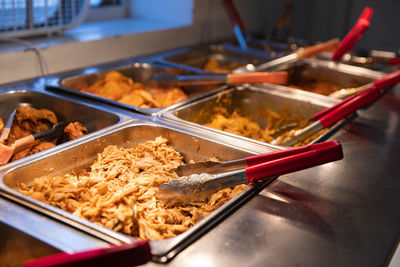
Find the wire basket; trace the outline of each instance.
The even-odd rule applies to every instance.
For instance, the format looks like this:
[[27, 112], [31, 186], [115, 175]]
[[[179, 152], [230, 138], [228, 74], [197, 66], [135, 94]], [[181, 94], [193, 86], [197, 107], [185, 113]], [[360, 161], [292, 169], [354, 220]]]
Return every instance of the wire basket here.
[[85, 17], [89, 8], [89, 0], [0, 0], [0, 35], [12, 37], [19, 37], [43, 34], [51, 34], [57, 32], [61, 32], [65, 30], [70, 29], [80, 24]]

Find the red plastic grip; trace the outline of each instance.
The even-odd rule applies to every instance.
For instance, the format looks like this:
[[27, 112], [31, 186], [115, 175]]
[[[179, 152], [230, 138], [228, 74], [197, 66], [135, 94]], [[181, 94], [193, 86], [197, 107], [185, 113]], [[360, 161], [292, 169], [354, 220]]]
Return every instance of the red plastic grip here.
[[71, 254], [65, 253], [61, 253], [48, 256], [30, 261], [24, 264], [25, 267], [48, 267], [52, 266], [73, 267], [102, 266], [135, 266], [147, 263], [152, 259], [149, 243], [147, 240], [142, 240], [129, 244], [122, 245], [79, 252]]
[[384, 76], [383, 78], [373, 81], [374, 86], [379, 89], [381, 89], [395, 84], [399, 82], [400, 82], [400, 69], [399, 71], [393, 72], [389, 74]]
[[345, 53], [349, 50], [352, 49], [355, 44], [361, 37], [365, 31], [370, 25], [370, 24], [369, 20], [362, 18], [360, 18], [354, 26], [346, 36], [344, 37], [339, 46], [334, 52], [332, 55], [332, 60], [336, 61], [340, 59], [343, 55]]
[[359, 19], [363, 19], [370, 20], [373, 14], [373, 9], [370, 7], [365, 7], [360, 16]]
[[367, 90], [369, 91], [364, 93], [353, 98], [327, 114], [318, 119], [323, 127], [326, 128], [330, 127], [338, 121], [346, 117], [352, 113], [365, 106], [369, 104], [380, 97], [381, 93], [377, 88], [374, 87]]
[[292, 148], [281, 151], [275, 152], [271, 152], [263, 154], [251, 156], [244, 158], [248, 167], [249, 167], [261, 164], [270, 161], [290, 156], [309, 151], [318, 149], [332, 146], [332, 142], [322, 142], [324, 143], [320, 143], [308, 145], [300, 147]]
[[336, 104], [331, 107], [325, 109], [315, 114], [313, 117], [314, 120], [317, 120], [322, 117], [336, 109], [341, 106], [353, 99], [369, 91], [374, 90], [378, 90], [374, 87], [370, 87], [370, 88], [364, 90], [346, 98], [340, 102]]
[[251, 183], [256, 181], [289, 173], [305, 169], [311, 167], [319, 165], [338, 160], [343, 158], [343, 153], [341, 145], [338, 141], [330, 141], [326, 146], [317, 148], [306, 152], [278, 159], [268, 162], [250, 167], [246, 168], [245, 170], [248, 182]]
[[393, 58], [389, 60], [389, 64], [400, 64], [400, 57], [395, 57], [397, 58]]
[[247, 29], [238, 12], [235, 6], [232, 1], [233, 0], [222, 0], [224, 5], [232, 24], [237, 25], [238, 25], [243, 34], [247, 32]]
[[396, 83], [400, 82], [400, 71], [396, 71], [385, 76], [380, 79], [376, 80], [371, 83], [375, 86], [373, 86], [358, 93], [348, 97], [342, 101], [329, 108], [327, 108], [317, 113], [313, 116], [313, 119], [317, 120], [323, 116], [327, 114], [341, 106], [353, 99], [361, 95], [370, 91], [375, 90], [382, 89], [388, 86], [390, 86]]

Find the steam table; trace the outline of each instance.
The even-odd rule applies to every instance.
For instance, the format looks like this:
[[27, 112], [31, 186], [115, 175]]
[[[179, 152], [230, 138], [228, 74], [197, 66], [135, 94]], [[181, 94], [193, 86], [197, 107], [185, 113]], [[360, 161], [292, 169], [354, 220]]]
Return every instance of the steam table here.
[[[400, 85], [367, 110], [359, 112], [359, 117], [331, 138], [341, 140], [344, 150], [344, 160], [332, 163], [280, 177], [259, 194], [185, 249], [166, 265], [171, 266], [286, 266], [384, 266], [389, 263], [400, 236]], [[37, 257], [53, 253], [59, 249], [69, 252], [97, 247], [106, 246], [104, 242], [30, 210], [4, 198], [0, 198], [0, 265], [5, 265], [21, 263], [30, 257]], [[159, 266], [156, 262], [147, 266]]]

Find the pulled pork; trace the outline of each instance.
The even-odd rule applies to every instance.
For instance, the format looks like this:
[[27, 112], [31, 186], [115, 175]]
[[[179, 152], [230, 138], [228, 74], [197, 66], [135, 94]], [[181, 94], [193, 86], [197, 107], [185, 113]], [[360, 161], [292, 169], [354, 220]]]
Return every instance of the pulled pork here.
[[139, 144], [136, 148], [120, 148], [116, 146], [107, 146], [102, 153], [98, 154], [97, 159], [91, 166], [89, 171], [79, 175], [72, 173], [57, 177], [47, 176], [35, 179], [32, 186], [27, 186], [23, 183], [19, 183], [20, 191], [26, 195], [55, 206], [107, 228], [142, 239], [156, 240], [173, 237], [187, 230], [203, 218], [237, 194], [245, 187], [244, 185], [223, 189], [213, 194], [205, 201], [192, 203], [182, 206], [172, 206], [157, 199], [158, 188], [161, 184], [179, 177], [175, 174], [168, 171], [183, 163], [183, 157], [171, 147], [167, 145], [167, 139], [159, 137], [152, 141]]

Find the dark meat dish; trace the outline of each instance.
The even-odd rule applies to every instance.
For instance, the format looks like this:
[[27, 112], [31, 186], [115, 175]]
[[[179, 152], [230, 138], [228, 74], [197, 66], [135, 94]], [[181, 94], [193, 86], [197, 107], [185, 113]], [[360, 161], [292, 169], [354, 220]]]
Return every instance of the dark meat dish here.
[[79, 122], [71, 122], [71, 123], [67, 125], [64, 129], [64, 136], [67, 140], [67, 141], [75, 139], [83, 136], [87, 133], [87, 129]]
[[[58, 122], [57, 116], [51, 111], [47, 109], [38, 109], [28, 106], [17, 107], [16, 114], [8, 137], [5, 141], [5, 145], [11, 146], [16, 140], [24, 137], [50, 129]], [[59, 140], [68, 141], [83, 136], [87, 131], [80, 122], [72, 122], [65, 127], [63, 136], [53, 137], [49, 140], [35, 140], [32, 146], [20, 152], [13, 155], [10, 161], [14, 161], [55, 146]], [[2, 120], [0, 118], [0, 130], [2, 130], [3, 126]]]

